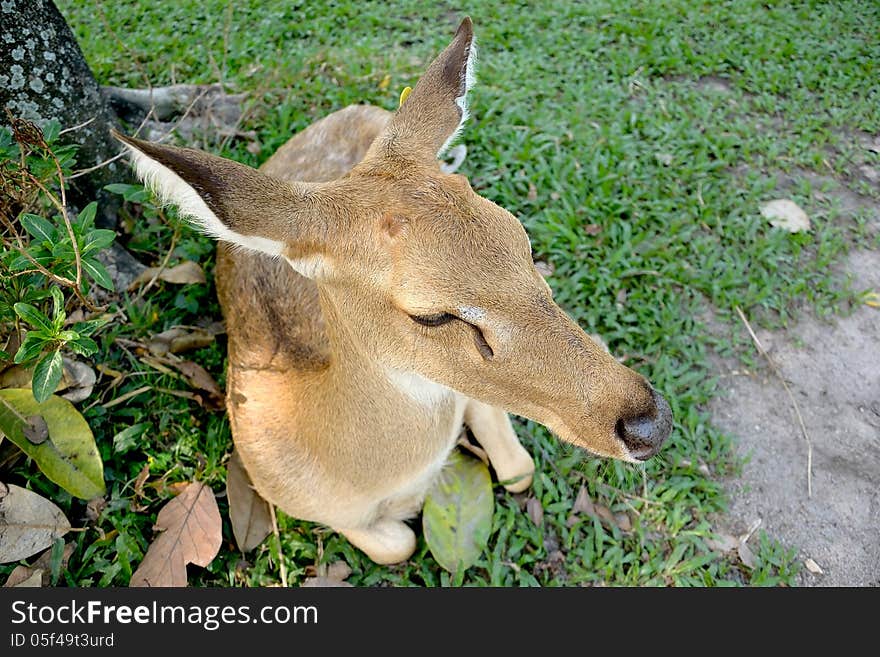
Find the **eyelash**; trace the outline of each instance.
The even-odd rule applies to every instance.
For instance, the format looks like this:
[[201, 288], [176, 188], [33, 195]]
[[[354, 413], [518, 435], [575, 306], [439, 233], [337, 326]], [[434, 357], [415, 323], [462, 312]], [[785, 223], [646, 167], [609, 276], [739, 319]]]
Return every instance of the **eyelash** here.
[[[460, 318], [450, 313], [439, 313], [439, 314], [421, 316], [409, 315], [414, 322], [426, 327], [438, 327]], [[489, 360], [493, 358], [494, 352], [486, 340], [482, 330], [477, 326], [464, 320], [461, 320], [474, 330], [474, 339], [476, 347], [485, 360]]]

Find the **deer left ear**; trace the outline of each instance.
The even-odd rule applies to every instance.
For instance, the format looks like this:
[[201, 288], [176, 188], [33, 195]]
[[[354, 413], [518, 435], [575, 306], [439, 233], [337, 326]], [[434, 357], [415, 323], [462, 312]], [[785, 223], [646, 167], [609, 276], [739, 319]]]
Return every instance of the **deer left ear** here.
[[113, 131], [113, 136], [128, 147], [138, 176], [157, 193], [163, 202], [177, 206], [180, 212], [204, 233], [239, 247], [258, 251], [276, 257], [283, 257], [304, 276], [313, 277], [328, 270], [325, 259], [328, 213], [321, 211], [322, 183], [289, 183], [271, 178], [248, 166], [200, 151], [139, 140]]
[[468, 116], [467, 93], [475, 83], [476, 47], [471, 19], [467, 16], [460, 24], [452, 42], [432, 63], [416, 85], [407, 96], [383, 133], [374, 143], [370, 153], [405, 159], [421, 156], [426, 156], [435, 159], [444, 153], [456, 138]]

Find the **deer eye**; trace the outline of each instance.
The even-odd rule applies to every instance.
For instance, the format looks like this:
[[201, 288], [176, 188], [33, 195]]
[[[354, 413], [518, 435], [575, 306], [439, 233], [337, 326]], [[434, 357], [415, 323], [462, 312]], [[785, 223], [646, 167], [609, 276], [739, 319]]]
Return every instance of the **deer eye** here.
[[439, 313], [437, 314], [418, 316], [414, 315], [410, 315], [410, 318], [415, 322], [423, 326], [430, 327], [437, 327], [448, 323], [458, 318], [456, 316], [449, 313]]

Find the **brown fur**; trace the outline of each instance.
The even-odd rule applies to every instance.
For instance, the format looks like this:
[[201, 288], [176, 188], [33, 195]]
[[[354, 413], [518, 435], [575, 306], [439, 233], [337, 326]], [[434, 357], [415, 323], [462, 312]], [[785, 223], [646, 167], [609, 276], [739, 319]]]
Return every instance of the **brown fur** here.
[[[350, 106], [317, 122], [282, 146], [257, 172], [208, 155], [126, 139], [127, 144], [173, 171], [201, 195], [222, 224], [237, 234], [263, 236], [283, 243], [282, 254], [315, 280], [300, 275], [283, 260], [221, 244], [217, 264], [217, 287], [229, 334], [228, 412], [237, 449], [259, 493], [292, 516], [324, 523], [343, 532], [378, 562], [405, 559], [416, 545], [411, 531], [399, 521], [418, 511], [425, 492], [453, 446], [463, 420], [470, 425], [510, 490], [522, 490], [530, 481], [533, 463], [517, 440], [504, 409], [546, 424], [565, 440], [605, 456], [634, 460], [618, 433], [621, 420], [663, 417], [654, 394], [642, 376], [623, 366], [589, 338], [552, 300], [551, 292], [533, 264], [526, 232], [510, 213], [474, 193], [465, 177], [440, 172], [436, 152], [458, 126], [462, 113], [454, 100], [464, 93], [464, 69], [472, 43], [470, 20], [464, 21], [451, 45], [439, 56], [396, 114], [368, 106]], [[436, 327], [421, 326], [411, 316], [440, 316], [446, 312], [461, 318]]]

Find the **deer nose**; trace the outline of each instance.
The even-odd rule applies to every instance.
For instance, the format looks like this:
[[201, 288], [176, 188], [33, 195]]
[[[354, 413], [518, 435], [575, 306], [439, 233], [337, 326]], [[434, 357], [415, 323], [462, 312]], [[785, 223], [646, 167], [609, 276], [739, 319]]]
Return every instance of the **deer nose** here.
[[634, 459], [645, 461], [654, 456], [671, 433], [673, 421], [671, 409], [664, 397], [651, 389], [652, 396], [655, 408], [652, 413], [626, 418], [619, 419], [614, 427], [618, 437], [624, 444]]

